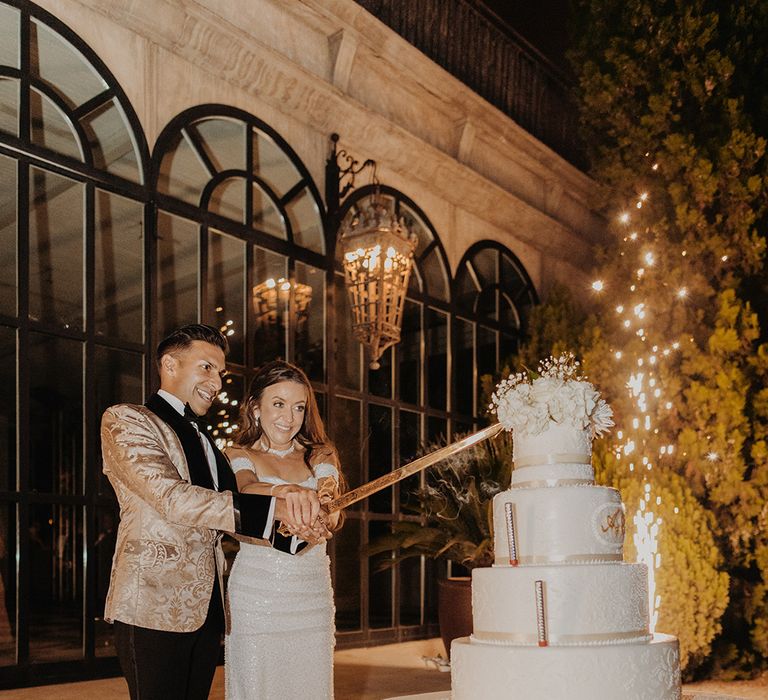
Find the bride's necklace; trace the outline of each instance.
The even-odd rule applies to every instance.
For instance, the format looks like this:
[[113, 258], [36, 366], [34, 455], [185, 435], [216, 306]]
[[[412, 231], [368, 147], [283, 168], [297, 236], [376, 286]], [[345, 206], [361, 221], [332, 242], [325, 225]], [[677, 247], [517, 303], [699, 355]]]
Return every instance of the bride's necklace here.
[[267, 446], [263, 440], [260, 441], [260, 446], [264, 452], [274, 455], [280, 458], [283, 458], [295, 451], [295, 445], [293, 440], [287, 449], [280, 450]]

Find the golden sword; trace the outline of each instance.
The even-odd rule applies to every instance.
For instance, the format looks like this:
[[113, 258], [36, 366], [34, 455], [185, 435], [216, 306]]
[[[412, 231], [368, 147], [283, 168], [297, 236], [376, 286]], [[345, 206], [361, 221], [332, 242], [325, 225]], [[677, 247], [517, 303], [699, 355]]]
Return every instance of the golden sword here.
[[[375, 479], [345, 493], [323, 506], [323, 511], [327, 514], [332, 514], [372, 495], [416, 473], [482, 441], [496, 436], [502, 429], [501, 423], [495, 423], [481, 430], [427, 454]], [[281, 524], [277, 531], [284, 535], [289, 535], [286, 525]]]

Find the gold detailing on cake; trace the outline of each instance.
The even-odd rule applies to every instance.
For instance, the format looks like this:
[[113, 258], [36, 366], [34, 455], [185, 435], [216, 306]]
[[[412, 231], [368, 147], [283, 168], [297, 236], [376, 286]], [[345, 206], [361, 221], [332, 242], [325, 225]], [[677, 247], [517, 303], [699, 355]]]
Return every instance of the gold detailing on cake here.
[[547, 479], [533, 480], [511, 484], [510, 489], [523, 488], [547, 488], [565, 486], [594, 485], [594, 479], [585, 479], [571, 478], [569, 479]]
[[625, 528], [626, 518], [622, 507], [618, 507], [613, 513], [607, 515], [604, 522], [599, 525], [603, 533], [607, 533], [610, 531], [615, 537], [621, 541], [623, 541], [625, 534]]
[[[645, 630], [634, 630], [636, 631], [603, 633], [569, 634], [561, 635], [549, 633], [547, 637], [547, 643], [557, 645], [572, 645], [610, 643], [624, 641], [648, 641], [653, 637]], [[473, 631], [471, 639], [486, 643], [530, 645], [539, 645], [539, 634], [537, 628], [537, 634], [498, 632]]]
[[522, 467], [569, 463], [570, 464], [591, 464], [591, 454], [587, 453], [551, 453], [553, 454], [534, 455], [530, 455], [513, 459], [516, 468]]
[[505, 508], [505, 517], [507, 529], [509, 556], [509, 564], [512, 566], [518, 566], [518, 560], [517, 545], [514, 520], [514, 512], [515, 508], [514, 504], [510, 502], [506, 502], [504, 506]]
[[535, 580], [535, 592], [537, 623], [537, 640], [539, 648], [548, 646], [547, 628], [544, 604], [544, 582], [541, 580]]
[[[617, 561], [622, 561], [624, 556], [620, 553], [612, 554], [603, 554], [596, 553], [592, 554], [562, 555], [538, 556], [526, 556], [518, 557], [518, 565], [542, 565], [568, 563], [597, 563]], [[494, 563], [497, 565], [508, 566], [507, 561], [502, 558], [496, 558]]]

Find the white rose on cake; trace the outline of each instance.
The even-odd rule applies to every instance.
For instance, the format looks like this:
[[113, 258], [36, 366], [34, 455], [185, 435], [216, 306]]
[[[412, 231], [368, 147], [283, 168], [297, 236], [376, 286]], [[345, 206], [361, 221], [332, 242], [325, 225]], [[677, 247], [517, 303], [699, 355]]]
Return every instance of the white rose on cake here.
[[599, 435], [613, 425], [612, 410], [595, 389], [584, 377], [578, 375], [578, 364], [572, 353], [567, 353], [556, 358], [550, 357], [540, 363], [537, 376], [530, 372], [515, 374], [500, 382], [492, 396], [491, 411], [496, 414], [500, 422], [506, 429], [528, 435], [536, 435], [542, 433], [552, 421], [560, 425], [566, 425], [581, 429], [592, 428], [593, 435]]

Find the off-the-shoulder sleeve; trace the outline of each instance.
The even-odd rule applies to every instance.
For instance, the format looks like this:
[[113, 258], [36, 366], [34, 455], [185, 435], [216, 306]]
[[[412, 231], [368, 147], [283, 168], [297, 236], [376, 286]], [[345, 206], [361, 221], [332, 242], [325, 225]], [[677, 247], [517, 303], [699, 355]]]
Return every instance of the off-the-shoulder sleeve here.
[[337, 467], [331, 463], [323, 462], [313, 466], [315, 477], [318, 479], [330, 477], [335, 478], [337, 481], [339, 475]]
[[246, 457], [242, 456], [236, 456], [232, 458], [230, 462], [233, 472], [238, 472], [244, 470], [248, 470], [255, 473], [255, 467], [250, 459]]

